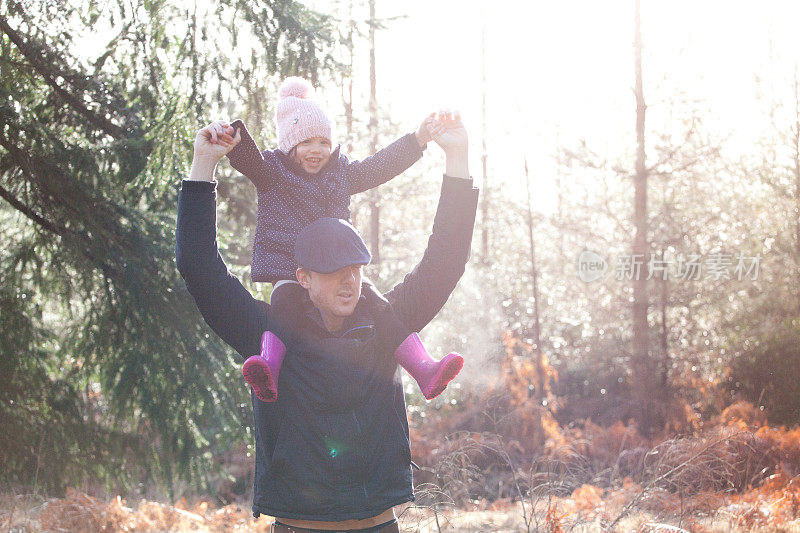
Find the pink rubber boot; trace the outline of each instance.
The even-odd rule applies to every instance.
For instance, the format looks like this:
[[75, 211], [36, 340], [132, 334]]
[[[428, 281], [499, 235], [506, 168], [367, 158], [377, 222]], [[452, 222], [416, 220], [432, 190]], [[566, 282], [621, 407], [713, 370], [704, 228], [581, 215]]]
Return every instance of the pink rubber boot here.
[[450, 353], [439, 361], [434, 360], [428, 353], [421, 341], [417, 333], [411, 333], [398, 347], [394, 355], [399, 364], [417, 381], [426, 399], [433, 399], [444, 391], [450, 381], [459, 373], [463, 366], [463, 357], [456, 353]]
[[246, 360], [242, 368], [242, 372], [245, 379], [250, 385], [258, 398], [265, 402], [274, 402], [277, 398], [277, 387], [280, 368], [286, 352], [285, 346], [281, 340], [270, 331], [265, 331], [262, 337], [261, 348], [261, 353], [250, 357]]

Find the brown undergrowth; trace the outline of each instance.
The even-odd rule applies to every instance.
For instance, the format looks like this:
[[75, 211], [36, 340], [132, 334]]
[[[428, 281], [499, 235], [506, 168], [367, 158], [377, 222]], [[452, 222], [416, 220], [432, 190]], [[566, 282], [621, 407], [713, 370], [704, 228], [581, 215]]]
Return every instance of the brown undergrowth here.
[[[418, 502], [406, 508], [400, 508], [402, 531], [462, 531], [466, 532], [505, 531], [800, 531], [800, 429], [753, 425], [759, 423], [758, 410], [740, 402], [724, 412], [702, 434], [649, 442], [621, 422], [608, 427], [586, 424], [579, 428], [559, 428], [559, 438], [548, 437], [548, 424], [522, 424], [508, 436], [462, 429], [435, 443], [429, 435], [420, 440], [433, 446], [424, 458], [416, 448], [416, 459], [423, 463], [423, 471], [416, 475]], [[145, 500], [130, 503], [119, 497], [104, 501], [70, 488], [64, 498], [33, 500], [5, 495], [0, 503], [0, 531], [269, 531], [270, 518], [252, 519], [247, 501], [218, 508], [206, 501], [182, 502], [172, 505]], [[531, 449], [520, 439], [527, 435], [542, 439], [541, 453], [529, 455]], [[503, 420], [497, 420], [498, 428], [506, 427]]]
[[[693, 372], [686, 374], [704, 387], [702, 396], [710, 399], [706, 404], [675, 400], [663, 432], [646, 439], [631, 422], [619, 421], [604, 426], [585, 419], [559, 425], [556, 409], [559, 403], [548, 384], [558, 376], [543, 355], [537, 358], [526, 346], [509, 336], [501, 383], [493, 390], [462, 397], [457, 404], [428, 410], [425, 423], [411, 426], [413, 459], [422, 468], [415, 472], [417, 502], [397, 509], [403, 531], [525, 532], [610, 531], [800, 531], [800, 428], [770, 427], [763, 411], [742, 400], [723, 408], [722, 394]], [[63, 498], [39, 499], [5, 495], [0, 505], [0, 529], [19, 531], [269, 531], [271, 519], [253, 520], [246, 497], [228, 487], [227, 492], [240, 502], [219, 507], [201, 499], [171, 505], [144, 500], [132, 504], [119, 497], [101, 500], [71, 488]], [[250, 460], [238, 462], [243, 476], [248, 475]]]
[[702, 384], [704, 403], [672, 399], [663, 432], [645, 439], [633, 423], [620, 421], [603, 427], [587, 419], [562, 426], [556, 421], [555, 407], [559, 402], [546, 383], [558, 377], [545, 359], [507, 335], [503, 380], [495, 389], [463, 399], [458, 410], [428, 417], [425, 424], [411, 430], [414, 458], [423, 468], [416, 478], [437, 489], [422, 504], [447, 507], [446, 494], [452, 509], [491, 509], [504, 501], [516, 509], [523, 531], [542, 531], [552, 527], [602, 529], [627, 530], [631, 520], [658, 525], [665, 521], [702, 532], [721, 520], [730, 528], [767, 527], [795, 521], [800, 503], [795, 490], [800, 472], [800, 428], [770, 427], [762, 410], [742, 400], [722, 409], [724, 392], [711, 381], [689, 371], [675, 390]]

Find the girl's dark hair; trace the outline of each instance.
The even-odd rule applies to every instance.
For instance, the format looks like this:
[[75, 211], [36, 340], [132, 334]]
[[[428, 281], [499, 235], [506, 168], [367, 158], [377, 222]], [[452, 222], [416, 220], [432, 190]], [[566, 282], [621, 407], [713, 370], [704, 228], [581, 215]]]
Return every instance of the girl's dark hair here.
[[287, 155], [293, 160], [296, 153], [296, 145], [289, 150], [289, 151]]

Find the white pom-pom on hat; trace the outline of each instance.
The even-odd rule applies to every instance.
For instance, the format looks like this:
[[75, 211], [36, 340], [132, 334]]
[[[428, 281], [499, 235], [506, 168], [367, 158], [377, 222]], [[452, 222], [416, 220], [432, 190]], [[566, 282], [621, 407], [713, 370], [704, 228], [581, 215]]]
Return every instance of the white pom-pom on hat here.
[[295, 76], [285, 78], [278, 91], [278, 95], [280, 99], [291, 97], [306, 99], [312, 97], [313, 93], [313, 87], [310, 82], [303, 78]]

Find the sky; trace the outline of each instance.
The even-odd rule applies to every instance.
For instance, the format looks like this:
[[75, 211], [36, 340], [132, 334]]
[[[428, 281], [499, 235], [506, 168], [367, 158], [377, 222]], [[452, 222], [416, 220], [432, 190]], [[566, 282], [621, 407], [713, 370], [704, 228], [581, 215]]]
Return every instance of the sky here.
[[[596, 154], [634, 166], [629, 155], [634, 149], [635, 103], [633, 93], [633, 0], [493, 1], [467, 2], [452, 0], [376, 0], [378, 18], [386, 20], [377, 37], [378, 102], [405, 131], [412, 131], [430, 111], [445, 108], [460, 109], [471, 138], [471, 173], [481, 181], [481, 141], [486, 140], [490, 183], [524, 199], [523, 161], [527, 158], [534, 182], [534, 210], [547, 214], [555, 209], [557, 166], [554, 156], [559, 147], [575, 147], [583, 138]], [[794, 106], [791, 86], [800, 58], [800, 1], [642, 0], [643, 64], [648, 136], [675, 127], [682, 112], [668, 103], [680, 93], [695, 102], [692, 106], [706, 117], [704, 124], [715, 136], [726, 138], [726, 149], [733, 154], [746, 153], [768, 128], [766, 111], [772, 100]], [[368, 45], [361, 40], [354, 75], [357, 87], [356, 106], [366, 110], [368, 95]], [[482, 35], [485, 30], [486, 64], [486, 128], [482, 128]], [[339, 4], [325, 0], [307, 0], [303, 3], [321, 12], [332, 14]], [[341, 93], [335, 86], [318, 87], [319, 98], [336, 101]], [[354, 0], [356, 18], [367, 19], [366, 0]], [[87, 56], [95, 57], [96, 33], [86, 37]], [[442, 156], [432, 149], [431, 159]]]
[[[481, 77], [482, 30], [486, 31], [487, 119], [485, 134], [489, 156], [489, 174], [494, 183], [523, 191], [521, 167], [526, 156], [536, 179], [536, 209], [545, 213], [553, 207], [556, 166], [553, 156], [558, 146], [574, 146], [583, 138], [593, 150], [614, 160], [633, 149], [635, 112], [633, 89], [633, 1], [512, 2], [508, 0], [474, 3], [445, 0], [408, 0], [397, 2], [377, 1], [377, 17], [389, 19], [377, 39], [378, 99], [396, 122], [411, 130], [428, 111], [446, 107], [461, 109], [471, 140], [471, 171], [480, 176], [482, 82]], [[800, 57], [800, 2], [768, 2], [673, 0], [669, 2], [642, 0], [644, 90], [648, 108], [648, 129], [653, 132], [672, 127], [669, 100], [679, 93], [698, 102], [693, 106], [707, 114], [706, 126], [720, 137], [728, 136], [727, 145], [732, 152], [745, 152], [765, 129], [766, 100], [757, 98], [758, 93], [791, 103], [791, 82]], [[366, 46], [354, 76], [365, 81], [369, 78]], [[325, 13], [326, 3], [310, 4]]]

